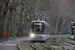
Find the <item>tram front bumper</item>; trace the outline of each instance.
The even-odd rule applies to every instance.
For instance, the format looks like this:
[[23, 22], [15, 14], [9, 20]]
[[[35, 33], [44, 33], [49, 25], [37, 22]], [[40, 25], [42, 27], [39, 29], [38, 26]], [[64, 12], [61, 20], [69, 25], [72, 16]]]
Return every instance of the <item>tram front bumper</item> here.
[[31, 41], [45, 41], [45, 38], [44, 37], [41, 37], [37, 38], [32, 38]]

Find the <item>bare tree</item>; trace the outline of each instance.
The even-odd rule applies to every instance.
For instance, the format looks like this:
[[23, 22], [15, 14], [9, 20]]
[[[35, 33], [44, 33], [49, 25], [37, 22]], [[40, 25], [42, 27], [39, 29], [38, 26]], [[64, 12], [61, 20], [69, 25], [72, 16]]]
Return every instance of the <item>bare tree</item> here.
[[1, 10], [4, 10], [1, 12], [3, 12], [0, 23], [0, 33], [1, 31], [0, 35], [1, 34], [0, 38], [4, 36], [3, 33], [4, 35], [4, 29], [5, 21], [7, 16], [6, 15], [8, 10], [8, 6], [9, 0], [5, 1], [2, 1], [6, 4], [5, 5]]

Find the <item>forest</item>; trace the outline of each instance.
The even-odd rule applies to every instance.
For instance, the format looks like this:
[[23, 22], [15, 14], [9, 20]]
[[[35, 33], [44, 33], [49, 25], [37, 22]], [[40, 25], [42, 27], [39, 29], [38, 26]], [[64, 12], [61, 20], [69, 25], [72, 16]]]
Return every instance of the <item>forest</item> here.
[[7, 32], [7, 36], [6, 36], [7, 38], [11, 37], [16, 38], [14, 37], [19, 37], [28, 36], [28, 31], [30, 31], [31, 25], [31, 21], [33, 20], [37, 20], [39, 16], [40, 20], [43, 20], [49, 23], [50, 31], [50, 35], [54, 34], [57, 35], [60, 30], [61, 32], [61, 34], [67, 34], [65, 33], [70, 34], [70, 31], [71, 27], [70, 29], [71, 22], [74, 22], [75, 20], [75, 0], [0, 0], [0, 38], [4, 38], [4, 34], [5, 30]]

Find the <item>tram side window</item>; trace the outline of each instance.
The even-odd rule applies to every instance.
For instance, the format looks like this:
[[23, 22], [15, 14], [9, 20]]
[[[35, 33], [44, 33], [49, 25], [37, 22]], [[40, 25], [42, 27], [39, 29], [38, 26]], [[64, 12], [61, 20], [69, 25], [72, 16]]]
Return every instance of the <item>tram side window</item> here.
[[45, 35], [47, 32], [47, 28], [45, 26]]
[[47, 27], [48, 35], [49, 33], [49, 27]]
[[48, 28], [46, 26], [47, 34], [48, 32]]
[[45, 30], [47, 30], [46, 27], [45, 25], [44, 33], [45, 35], [47, 31]]
[[49, 29], [47, 25], [47, 35], [49, 33]]

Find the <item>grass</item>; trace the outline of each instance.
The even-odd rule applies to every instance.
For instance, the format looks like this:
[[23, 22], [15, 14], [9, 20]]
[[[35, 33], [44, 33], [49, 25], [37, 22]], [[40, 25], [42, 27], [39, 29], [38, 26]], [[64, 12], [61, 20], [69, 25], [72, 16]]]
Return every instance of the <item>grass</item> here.
[[[22, 50], [35, 50], [30, 47], [30, 42], [28, 41], [29, 42], [24, 41], [20, 43], [20, 46]], [[42, 49], [46, 50], [47, 50], [47, 49], [43, 47], [40, 43], [41, 42], [37, 42], [33, 44], [36, 45], [34, 46], [40, 50], [44, 50]]]
[[20, 44], [20, 48], [23, 50], [33, 50], [30, 46], [30, 41], [22, 41]]
[[[55, 48], [55, 50], [66, 50], [60, 47], [54, 46], [52, 43], [52, 39], [57, 38], [56, 41], [57, 44], [62, 46], [66, 46], [60, 42], [60, 40], [63, 36], [64, 38], [64, 40], [67, 41], [71, 41], [68, 37], [70, 36], [68, 35], [64, 36], [60, 35], [58, 36], [50, 37], [44, 44], [48, 46], [48, 47]], [[35, 50], [31, 48], [30, 45], [30, 41], [24, 41], [20, 43], [20, 48], [21, 46], [22, 50]], [[38, 48], [40, 50], [48, 50], [42, 46], [39, 42], [35, 42], [34, 44], [36, 48]]]
[[56, 42], [58, 45], [64, 46], [65, 45], [61, 43], [60, 40], [62, 37], [67, 41], [72, 41], [68, 38], [69, 36], [70, 35], [66, 36], [61, 36], [57, 37]]
[[72, 40], [67, 37], [65, 38], [64, 39], [65, 42], [72, 41], [74, 40]]
[[46, 48], [42, 46], [40, 42], [36, 42], [34, 45], [38, 48], [40, 49], [38, 50], [48, 50]]

